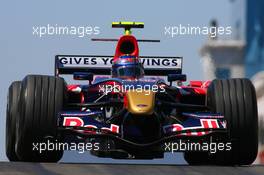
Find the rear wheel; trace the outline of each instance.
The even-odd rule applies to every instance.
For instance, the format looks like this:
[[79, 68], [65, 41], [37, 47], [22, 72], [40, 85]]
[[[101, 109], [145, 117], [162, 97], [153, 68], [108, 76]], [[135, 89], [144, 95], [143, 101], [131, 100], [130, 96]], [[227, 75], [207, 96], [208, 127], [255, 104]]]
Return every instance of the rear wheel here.
[[[20, 111], [20, 117], [17, 123], [17, 137], [16, 150], [18, 157], [21, 161], [46, 162], [56, 162], [60, 160], [63, 154], [63, 150], [53, 150], [51, 149], [47, 150], [48, 146], [48, 142], [54, 145], [56, 141], [59, 141], [57, 129], [57, 118], [58, 112], [63, 109], [64, 96], [66, 88], [65, 81], [61, 78], [51, 76], [33, 75], [27, 75], [22, 82], [20, 101], [21, 108]], [[37, 145], [38, 143], [38, 147], [42, 144], [46, 149], [41, 152], [33, 145]]]
[[207, 92], [207, 105], [212, 108], [212, 112], [219, 113], [223, 114], [227, 122], [228, 136], [227, 140], [231, 142], [232, 146], [231, 151], [219, 151], [214, 154], [202, 153], [198, 153], [199, 156], [191, 155], [187, 155], [193, 153], [187, 153], [185, 157], [187, 157], [186, 161], [191, 164], [199, 164], [200, 161], [202, 165], [203, 164], [234, 165], [248, 165], [253, 163], [256, 158], [258, 149], [258, 121], [257, 104], [255, 91], [254, 87], [251, 82], [247, 79], [229, 79], [225, 80], [214, 80], [210, 85]]
[[7, 106], [6, 115], [6, 154], [7, 158], [11, 161], [17, 161], [19, 160], [17, 156], [15, 151], [16, 133], [16, 121], [19, 116], [18, 109], [18, 102], [20, 94], [21, 85], [21, 81], [14, 81], [10, 86], [8, 90]]

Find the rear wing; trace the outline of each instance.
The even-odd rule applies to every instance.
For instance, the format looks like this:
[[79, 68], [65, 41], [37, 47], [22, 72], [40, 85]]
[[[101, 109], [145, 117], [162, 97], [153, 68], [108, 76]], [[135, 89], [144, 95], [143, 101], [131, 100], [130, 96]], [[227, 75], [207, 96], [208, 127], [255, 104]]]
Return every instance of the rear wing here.
[[[113, 56], [109, 56], [87, 55], [56, 55], [55, 60], [55, 76], [58, 76], [62, 74], [72, 74], [75, 72], [88, 72], [93, 73], [97, 75], [111, 75], [111, 68], [112, 64]], [[172, 57], [150, 56], [141, 56], [140, 59], [144, 67], [145, 75], [162, 76], [166, 76], [169, 74], [182, 74], [182, 57]]]

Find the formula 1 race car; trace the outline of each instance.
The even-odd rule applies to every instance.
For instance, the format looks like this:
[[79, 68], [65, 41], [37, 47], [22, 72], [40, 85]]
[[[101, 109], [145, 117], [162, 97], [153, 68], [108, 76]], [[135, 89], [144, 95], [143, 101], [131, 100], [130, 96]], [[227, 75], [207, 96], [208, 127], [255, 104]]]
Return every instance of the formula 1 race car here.
[[[7, 107], [6, 134], [6, 154], [10, 161], [56, 162], [61, 159], [64, 149], [59, 149], [61, 145], [76, 143], [91, 144], [84, 149], [95, 156], [122, 159], [146, 159], [163, 158], [165, 152], [183, 151], [185, 160], [190, 164], [243, 165], [252, 164], [256, 157], [258, 148], [258, 120], [255, 90], [251, 82], [247, 79], [218, 79], [211, 81], [191, 81], [185, 85], [186, 75], [182, 74], [182, 57], [139, 56], [138, 42], [159, 42], [159, 40], [152, 40], [136, 39], [131, 33], [131, 28], [143, 28], [145, 24], [134, 22], [114, 22], [111, 27], [118, 28], [124, 28], [125, 34], [118, 39], [91, 39], [95, 41], [117, 41], [116, 50], [114, 56], [83, 55], [56, 55], [55, 60], [55, 76], [39, 75], [28, 75], [21, 81], [14, 81], [9, 88]], [[78, 80], [79, 84], [67, 84], [61, 76], [72, 75], [74, 80]], [[211, 152], [213, 142], [217, 151]], [[167, 76], [167, 81], [161, 77]], [[181, 150], [182, 144], [186, 146]], [[38, 148], [44, 148], [40, 152]]]

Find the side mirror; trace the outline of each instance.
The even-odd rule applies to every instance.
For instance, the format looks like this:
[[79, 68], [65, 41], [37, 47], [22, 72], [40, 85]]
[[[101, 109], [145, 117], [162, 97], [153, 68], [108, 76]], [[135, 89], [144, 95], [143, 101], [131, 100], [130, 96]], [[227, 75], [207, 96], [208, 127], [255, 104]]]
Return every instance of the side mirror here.
[[172, 85], [172, 82], [175, 81], [182, 81], [182, 82], [187, 80], [185, 79], [187, 79], [185, 74], [168, 74], [167, 77], [167, 81], [171, 83], [169, 84]]
[[94, 73], [93, 75], [93, 73], [81, 72], [74, 72], [73, 75], [73, 79], [76, 80], [88, 80], [89, 82], [90, 85], [93, 80]]

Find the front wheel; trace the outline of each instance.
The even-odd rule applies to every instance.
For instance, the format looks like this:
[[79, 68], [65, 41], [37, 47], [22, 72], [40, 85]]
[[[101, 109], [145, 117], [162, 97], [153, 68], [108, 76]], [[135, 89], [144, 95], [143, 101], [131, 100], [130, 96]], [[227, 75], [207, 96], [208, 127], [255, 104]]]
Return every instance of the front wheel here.
[[211, 108], [212, 112], [223, 114], [227, 122], [228, 135], [227, 141], [231, 142], [232, 148], [228, 151], [219, 151], [214, 154], [204, 153], [197, 154], [200, 156], [188, 155], [192, 153], [187, 153], [187, 159], [186, 161], [191, 164], [197, 164], [205, 162], [206, 164], [227, 165], [249, 165], [253, 163], [256, 158], [258, 150], [258, 122], [257, 103], [255, 89], [253, 85], [250, 80], [246, 79], [229, 79], [225, 80], [216, 80], [212, 81], [207, 91], [207, 105]]
[[63, 108], [64, 98], [66, 87], [65, 81], [62, 78], [50, 76], [36, 75], [27, 75], [22, 82], [20, 101], [20, 116], [17, 125], [17, 137], [16, 150], [18, 157], [21, 161], [42, 162], [56, 162], [60, 160], [63, 154], [63, 150], [45, 150], [41, 152], [32, 146], [39, 144], [45, 144], [48, 138], [52, 143], [58, 139], [57, 124], [57, 120], [58, 114]]

